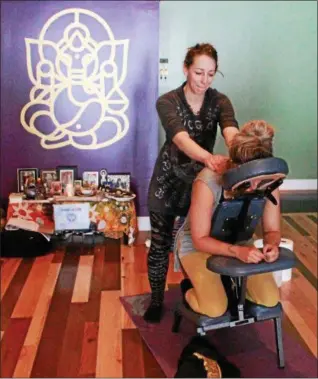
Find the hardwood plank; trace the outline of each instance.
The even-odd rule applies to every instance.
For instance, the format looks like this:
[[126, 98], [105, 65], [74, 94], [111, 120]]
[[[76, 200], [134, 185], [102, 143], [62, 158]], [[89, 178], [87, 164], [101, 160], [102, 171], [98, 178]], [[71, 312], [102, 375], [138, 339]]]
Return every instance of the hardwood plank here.
[[121, 245], [121, 263], [134, 263], [135, 259], [135, 246], [133, 246]]
[[62, 263], [63, 260], [65, 255], [65, 250], [64, 248], [62, 249], [56, 250], [53, 255], [52, 263]]
[[317, 224], [318, 221], [316, 213], [315, 215], [313, 214], [307, 214], [307, 217], [313, 221], [313, 222]]
[[20, 264], [1, 302], [1, 310], [0, 314], [1, 318], [1, 330], [6, 331], [7, 326], [12, 313], [16, 303], [19, 297], [24, 285], [31, 270], [34, 260], [33, 258], [29, 259], [23, 259]]
[[313, 286], [301, 272], [296, 269], [298, 268], [294, 268], [293, 271], [292, 281], [293, 285], [297, 287], [299, 291], [301, 291], [302, 295], [306, 300], [316, 311], [316, 319], [317, 317], [317, 289]]
[[316, 241], [307, 229], [302, 223], [297, 214], [292, 214], [292, 218], [290, 215], [283, 216], [286, 221], [302, 235], [304, 236], [306, 240], [310, 242], [313, 247], [316, 248], [317, 246], [317, 239]]
[[24, 342], [23, 349], [20, 354], [13, 376], [14, 377], [22, 377], [26, 378], [30, 377], [31, 372], [38, 349], [44, 326], [47, 316], [54, 290], [61, 267], [61, 263], [52, 263], [45, 282], [44, 284], [35, 310]]
[[141, 378], [145, 377], [143, 357], [143, 348], [142, 344], [143, 342], [137, 329], [123, 329], [122, 332], [122, 340], [123, 362], [123, 378]]
[[298, 213], [292, 216], [305, 230], [307, 230], [312, 237], [317, 240], [317, 224], [310, 216], [309, 218], [306, 214], [302, 214]]
[[285, 238], [290, 239], [294, 241], [294, 252], [297, 257], [317, 279], [317, 248], [311, 245], [311, 243], [307, 241], [305, 237], [299, 233], [289, 224], [286, 220], [282, 219], [282, 236]]
[[95, 246], [94, 251], [94, 259], [92, 273], [90, 291], [88, 305], [86, 308], [86, 322], [97, 322], [99, 318], [100, 308], [100, 302], [101, 292], [103, 284], [103, 275], [105, 263], [105, 246]]
[[124, 274], [122, 280], [123, 286], [122, 295], [124, 296], [135, 295], [148, 292], [150, 291], [150, 287], [148, 279], [148, 275], [145, 273], [138, 273], [138, 268], [137, 270], [134, 263], [128, 263], [123, 265], [124, 267]]
[[291, 214], [293, 220], [307, 232], [306, 238], [315, 246], [313, 247], [317, 246], [317, 224], [316, 224], [311, 220], [309, 218], [302, 214]]
[[[136, 327], [135, 325], [123, 306], [121, 306], [121, 329], [135, 329]], [[123, 296], [128, 295], [129, 291], [127, 288], [126, 281], [129, 277], [128, 275], [126, 278], [127, 273], [126, 272], [126, 264], [122, 263], [121, 266], [121, 296]]]
[[86, 256], [81, 256], [79, 262], [79, 266], [77, 272], [73, 294], [71, 301], [73, 303], [83, 303], [88, 302], [91, 282], [92, 271], [94, 258], [91, 254]]
[[120, 290], [121, 288], [121, 271], [120, 262], [107, 262], [104, 267], [103, 277], [102, 284], [102, 290], [113, 291]]
[[18, 268], [22, 260], [21, 258], [10, 258], [2, 261], [3, 262], [1, 268], [1, 289], [0, 287], [1, 299], [2, 299], [6, 292]]
[[297, 259], [296, 266], [297, 268], [312, 286], [317, 290], [318, 286], [317, 280], [316, 278], [307, 268], [301, 261]]
[[27, 332], [30, 324], [31, 319], [25, 319], [21, 318], [19, 319], [10, 319], [10, 320], [2, 340], [1, 341], [1, 363], [0, 370], [2, 378], [12, 377], [13, 372], [21, 350]]
[[120, 240], [109, 240], [105, 249], [105, 261], [103, 277], [102, 282], [102, 290], [115, 291], [121, 289], [121, 270], [120, 263], [121, 265]]
[[[103, 291], [101, 295], [101, 302], [99, 323], [97, 356], [96, 371], [96, 377], [114, 377], [122, 378], [122, 342], [120, 324], [120, 309], [121, 305], [119, 299], [120, 291]], [[111, 343], [104, 343], [107, 341], [111, 341]]]
[[34, 289], [38, 289], [42, 288], [45, 281], [53, 258], [53, 254], [48, 254], [48, 255], [37, 257], [34, 262], [31, 270], [26, 281], [22, 291], [16, 304], [13, 313], [11, 317], [16, 318], [25, 318], [32, 317], [33, 314], [40, 296], [41, 291]]
[[296, 220], [296, 218], [295, 216], [291, 217], [290, 215], [284, 215], [283, 218], [295, 229], [302, 235], [304, 236], [308, 236], [309, 234], [309, 232], [302, 227]]
[[148, 248], [146, 251], [145, 249], [146, 247], [141, 245], [139, 246], [135, 246], [134, 249], [134, 257], [136, 273], [137, 272], [140, 274], [146, 274], [148, 273], [147, 260]]
[[285, 302], [283, 299], [282, 303], [284, 311], [293, 324], [301, 335], [304, 340], [309, 348], [313, 355], [317, 358], [317, 338], [307, 325], [305, 320], [303, 319], [299, 313], [297, 308], [289, 301], [285, 300]]
[[87, 305], [87, 303], [78, 303], [76, 304], [71, 304], [69, 311], [68, 317], [63, 339], [61, 352], [59, 358], [57, 369], [57, 377], [64, 378], [69, 378], [78, 377], [79, 372], [82, 349], [81, 350], [83, 339], [84, 334], [85, 318], [85, 308]]
[[80, 377], [95, 377], [96, 368], [97, 350], [98, 328], [98, 322], [86, 322], [84, 328], [84, 332], [82, 346], [82, 351], [80, 363], [79, 374]]
[[50, 307], [44, 327], [36, 358], [31, 373], [31, 377], [57, 377], [57, 368], [62, 347], [71, 301], [78, 265], [79, 256], [70, 254], [67, 249], [53, 295]]
[[106, 239], [105, 242], [105, 246], [104, 244], [106, 251], [105, 258], [105, 262], [120, 262], [120, 249], [121, 243], [120, 245], [120, 240], [110, 239]]
[[297, 309], [300, 316], [304, 319], [307, 326], [316, 337], [317, 339], [317, 309], [311, 303], [304, 294], [302, 290], [295, 282], [298, 279], [293, 277], [291, 281], [285, 283], [281, 286], [280, 291], [282, 301], [287, 301], [291, 304]]

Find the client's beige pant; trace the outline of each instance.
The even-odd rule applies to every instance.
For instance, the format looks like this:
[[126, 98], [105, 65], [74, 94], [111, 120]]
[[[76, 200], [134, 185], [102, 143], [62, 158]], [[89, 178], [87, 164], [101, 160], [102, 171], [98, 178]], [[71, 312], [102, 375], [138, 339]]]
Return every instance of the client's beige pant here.
[[[215, 317], [220, 316], [226, 312], [228, 301], [221, 279], [220, 275], [214, 273], [206, 268], [206, 261], [211, 255], [206, 253], [198, 252], [194, 252], [181, 258], [181, 263], [186, 273], [193, 284], [193, 288], [187, 291], [185, 296], [188, 303], [193, 310], [199, 313], [204, 314], [210, 317]], [[246, 298], [255, 303], [271, 307], [276, 305], [279, 301], [279, 291], [274, 279], [272, 273], [266, 273], [249, 276], [247, 280], [247, 289]]]

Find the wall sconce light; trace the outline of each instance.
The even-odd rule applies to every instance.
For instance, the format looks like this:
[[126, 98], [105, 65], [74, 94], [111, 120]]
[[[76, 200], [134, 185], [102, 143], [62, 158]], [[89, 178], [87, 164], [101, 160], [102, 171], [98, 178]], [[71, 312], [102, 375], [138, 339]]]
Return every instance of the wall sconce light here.
[[166, 80], [168, 76], [168, 59], [166, 58], [160, 58], [160, 71], [159, 69], [160, 80], [164, 79]]

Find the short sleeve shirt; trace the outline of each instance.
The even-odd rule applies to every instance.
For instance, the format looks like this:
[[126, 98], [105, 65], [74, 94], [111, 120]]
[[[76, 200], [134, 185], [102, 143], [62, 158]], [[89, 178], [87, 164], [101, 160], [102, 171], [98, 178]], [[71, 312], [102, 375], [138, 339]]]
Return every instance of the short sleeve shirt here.
[[182, 131], [186, 131], [193, 140], [204, 149], [213, 153], [217, 133], [218, 124], [222, 134], [226, 127], [238, 127], [233, 107], [227, 96], [219, 92], [215, 89], [209, 88], [206, 92], [202, 107], [198, 115], [195, 115], [187, 102], [183, 89], [186, 83], [180, 87], [161, 96], [157, 101], [156, 105], [159, 117], [166, 134], [166, 140], [159, 153], [155, 166], [149, 189], [148, 198], [148, 206], [150, 211], [172, 214], [183, 216], [187, 214], [190, 204], [192, 184], [194, 179], [204, 166], [203, 164], [191, 159], [185, 154], [174, 144], [172, 140], [175, 135]]

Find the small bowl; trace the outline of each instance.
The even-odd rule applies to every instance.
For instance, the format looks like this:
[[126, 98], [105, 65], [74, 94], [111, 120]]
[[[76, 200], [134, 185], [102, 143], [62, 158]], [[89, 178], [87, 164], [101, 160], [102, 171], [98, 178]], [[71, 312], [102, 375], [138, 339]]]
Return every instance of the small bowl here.
[[81, 188], [81, 194], [87, 196], [88, 196], [92, 195], [94, 191], [92, 189], [88, 188]]

